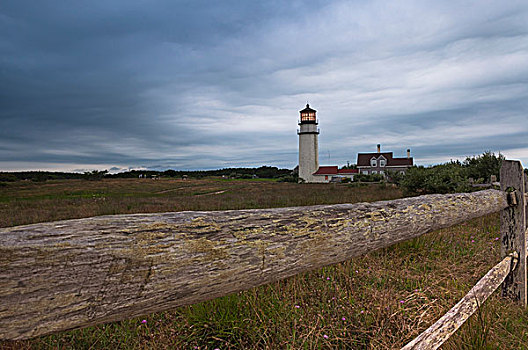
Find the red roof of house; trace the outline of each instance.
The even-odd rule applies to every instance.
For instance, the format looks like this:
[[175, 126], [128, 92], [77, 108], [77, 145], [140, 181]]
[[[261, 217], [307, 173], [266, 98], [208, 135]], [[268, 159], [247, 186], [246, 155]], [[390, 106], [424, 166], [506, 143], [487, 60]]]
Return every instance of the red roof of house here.
[[413, 165], [413, 158], [411, 157], [409, 158], [392, 158], [391, 162], [389, 163], [388, 161], [387, 165], [392, 166], [400, 166]]
[[357, 169], [339, 169], [338, 172], [338, 174], [352, 174], [359, 173], [359, 170]]
[[374, 156], [377, 160], [381, 154], [387, 161], [386, 166], [402, 166], [413, 165], [413, 157], [407, 158], [393, 158], [393, 152], [383, 152], [381, 153], [358, 153], [357, 162], [357, 166], [370, 166], [370, 161]]
[[329, 175], [346, 174], [350, 174], [359, 173], [358, 169], [338, 169], [338, 166], [322, 166], [312, 175]]
[[313, 175], [333, 175], [337, 174], [338, 170], [338, 167], [336, 166], [320, 166], [318, 169]]

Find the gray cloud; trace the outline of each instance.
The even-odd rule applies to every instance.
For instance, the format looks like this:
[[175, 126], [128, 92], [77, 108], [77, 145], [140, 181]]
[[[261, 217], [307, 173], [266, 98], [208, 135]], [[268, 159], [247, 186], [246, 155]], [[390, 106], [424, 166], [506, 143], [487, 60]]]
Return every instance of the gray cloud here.
[[87, 3], [4, 1], [0, 6], [0, 105], [0, 169], [12, 170], [32, 168], [68, 169], [150, 167], [194, 169], [230, 166], [255, 166], [268, 164], [293, 168], [297, 160], [296, 112], [308, 101], [318, 110], [321, 123], [321, 163], [333, 164], [353, 163], [356, 153], [373, 149], [377, 143], [402, 155], [410, 147], [417, 161], [428, 164], [491, 150], [528, 161], [527, 128], [528, 66], [528, 5], [524, 2], [433, 2], [405, 1], [397, 3], [332, 1], [255, 2], [159, 1], [154, 4], [137, 1], [94, 1]]

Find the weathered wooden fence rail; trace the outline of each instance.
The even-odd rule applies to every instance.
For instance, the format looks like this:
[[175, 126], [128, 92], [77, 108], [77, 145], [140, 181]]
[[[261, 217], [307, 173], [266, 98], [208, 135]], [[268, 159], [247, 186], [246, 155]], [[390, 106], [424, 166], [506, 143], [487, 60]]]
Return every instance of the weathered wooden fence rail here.
[[255, 210], [119, 215], [36, 224], [0, 229], [0, 339], [23, 339], [54, 332], [128, 318], [210, 299], [264, 284], [323, 266], [335, 263], [477, 217], [510, 208], [506, 191], [487, 190], [473, 193], [423, 196], [382, 202]]
[[489, 271], [458, 303], [436, 322], [412, 341], [402, 348], [402, 350], [421, 349], [436, 349], [442, 345], [468, 318], [474, 314], [477, 310], [498, 287], [503, 283], [506, 278], [515, 268], [518, 262], [518, 257], [516, 253], [512, 253], [507, 256], [498, 264]]

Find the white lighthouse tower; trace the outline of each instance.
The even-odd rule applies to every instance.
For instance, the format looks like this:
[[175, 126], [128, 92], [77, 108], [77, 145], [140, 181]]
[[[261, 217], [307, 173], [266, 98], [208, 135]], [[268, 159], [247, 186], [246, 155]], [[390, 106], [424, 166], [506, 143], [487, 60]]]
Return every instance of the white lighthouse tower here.
[[305, 109], [300, 111], [300, 117], [298, 134], [299, 136], [299, 181], [312, 182], [317, 181], [313, 175], [319, 168], [318, 151], [318, 138], [319, 130], [317, 126], [318, 122], [316, 116], [316, 110], [313, 109], [307, 104]]

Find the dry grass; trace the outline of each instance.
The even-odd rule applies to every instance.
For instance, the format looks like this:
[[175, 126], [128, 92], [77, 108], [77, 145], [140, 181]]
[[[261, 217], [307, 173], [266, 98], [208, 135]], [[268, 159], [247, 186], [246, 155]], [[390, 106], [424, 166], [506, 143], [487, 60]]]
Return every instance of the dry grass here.
[[[314, 349], [325, 348], [356, 349], [398, 349], [439, 318], [452, 306], [499, 260], [498, 215], [490, 215], [356, 258], [341, 264], [302, 274], [279, 282], [187, 307], [134, 319], [41, 337], [28, 341], [0, 343], [5, 348], [59, 348], [216, 349]], [[377, 186], [355, 188], [342, 185], [303, 185], [267, 182], [206, 180], [200, 181], [171, 181], [106, 180], [102, 182], [71, 181], [41, 184], [17, 184], [0, 190], [2, 213], [11, 213], [14, 217], [2, 222], [2, 226], [54, 219], [126, 212], [181, 210], [195, 210], [266, 207], [380, 200], [400, 197], [401, 193], [396, 189]], [[475, 316], [444, 345], [444, 349], [528, 349], [528, 313], [495, 293]]]
[[355, 187], [340, 185], [279, 183], [270, 181], [209, 179], [210, 180], [178, 180], [164, 179], [158, 180], [142, 179], [106, 179], [102, 181], [71, 180], [51, 181], [43, 183], [24, 182], [8, 183], [0, 189], [0, 227], [5, 227], [39, 222], [113, 214], [138, 213], [193, 210], [217, 210], [251, 208], [280, 207], [393, 199], [401, 196], [401, 191], [388, 187]]

